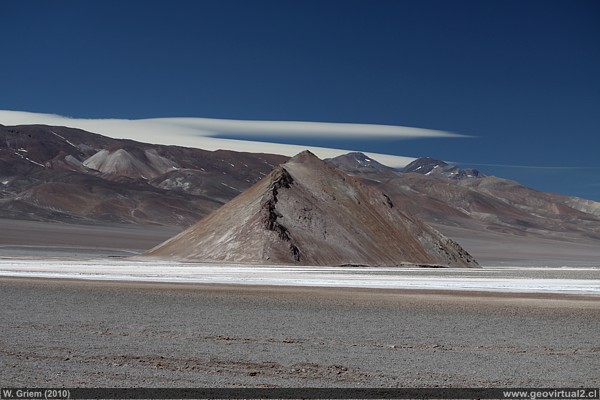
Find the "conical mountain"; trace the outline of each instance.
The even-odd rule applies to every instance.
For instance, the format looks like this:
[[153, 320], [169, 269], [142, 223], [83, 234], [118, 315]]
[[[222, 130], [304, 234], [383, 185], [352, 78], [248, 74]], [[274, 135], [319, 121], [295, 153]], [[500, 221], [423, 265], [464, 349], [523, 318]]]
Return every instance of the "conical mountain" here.
[[401, 212], [384, 193], [378, 191], [319, 159], [306, 150], [279, 166], [259, 182], [185, 231], [149, 251], [146, 255], [188, 261], [257, 264], [340, 265], [396, 266], [408, 263], [460, 267], [476, 267], [476, 261], [456, 243], [420, 221]]

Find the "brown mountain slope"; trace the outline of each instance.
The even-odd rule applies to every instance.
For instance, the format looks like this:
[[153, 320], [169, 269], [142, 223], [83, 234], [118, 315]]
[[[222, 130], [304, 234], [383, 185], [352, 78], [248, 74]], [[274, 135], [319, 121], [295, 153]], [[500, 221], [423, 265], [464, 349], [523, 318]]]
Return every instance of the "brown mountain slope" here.
[[87, 223], [117, 222], [139, 224], [154, 224], [187, 227], [231, 199], [270, 172], [273, 166], [288, 159], [282, 156], [219, 151], [211, 152], [198, 149], [155, 145], [127, 140], [117, 140], [77, 129], [36, 125], [7, 127], [0, 125], [0, 218]]
[[407, 263], [461, 267], [478, 266], [474, 259], [456, 243], [419, 221], [399, 211], [386, 195], [320, 160], [310, 152], [303, 152], [273, 170], [271, 174], [234, 199], [187, 230], [148, 252], [148, 256], [171, 258], [190, 261], [265, 264], [335, 265], [354, 264], [374, 266], [395, 266]]
[[432, 169], [419, 168], [419, 163], [415, 162], [417, 172], [408, 173], [372, 170], [364, 174], [364, 163], [352, 162], [357, 157], [345, 155], [329, 161], [351, 174], [365, 179], [365, 181], [383, 191], [408, 214], [417, 216], [428, 223], [456, 227], [466, 228], [474, 232], [481, 231], [502, 233], [519, 236], [532, 236], [573, 240], [580, 238], [600, 240], [600, 215], [594, 215], [598, 203], [534, 190], [510, 180], [474, 173], [454, 167], [453, 172], [461, 172], [462, 179], [457, 179], [453, 173], [445, 177], [442, 173], [431, 174]]
[[[273, 167], [288, 159], [284, 156], [217, 151], [213, 152], [174, 146], [162, 146], [110, 138], [76, 129], [36, 125], [6, 127], [0, 125], [0, 218], [87, 223], [119, 222], [137, 224], [155, 224], [188, 227], [233, 198], [267, 175]], [[359, 177], [387, 194], [395, 205], [405, 213], [437, 226], [461, 227], [476, 232], [490, 232], [574, 241], [579, 240], [600, 240], [600, 203], [582, 199], [535, 191], [509, 180], [465, 172], [460, 180], [447, 178], [420, 165], [439, 165], [436, 160], [421, 159], [413, 173], [401, 173], [378, 163], [360, 153], [350, 153], [330, 161], [349, 174]]]

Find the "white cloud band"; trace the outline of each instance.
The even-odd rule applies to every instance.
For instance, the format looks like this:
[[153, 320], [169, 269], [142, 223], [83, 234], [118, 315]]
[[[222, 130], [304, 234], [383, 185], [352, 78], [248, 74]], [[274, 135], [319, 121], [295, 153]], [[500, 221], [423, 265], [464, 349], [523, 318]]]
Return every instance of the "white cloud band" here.
[[[224, 149], [238, 151], [272, 153], [292, 156], [307, 148], [321, 158], [334, 157], [352, 151], [348, 150], [235, 139], [229, 139], [226, 137], [273, 138], [279, 137], [338, 138], [395, 138], [400, 139], [421, 138], [466, 137], [454, 133], [410, 127], [383, 125], [286, 121], [251, 121], [196, 118], [160, 118], [135, 120], [113, 119], [75, 119], [52, 114], [46, 114], [0, 110], [0, 124], [7, 125], [37, 124], [73, 127], [115, 138], [127, 139], [158, 144], [175, 145], [213, 150]], [[365, 153], [390, 167], [403, 167], [415, 158], [375, 153]]]

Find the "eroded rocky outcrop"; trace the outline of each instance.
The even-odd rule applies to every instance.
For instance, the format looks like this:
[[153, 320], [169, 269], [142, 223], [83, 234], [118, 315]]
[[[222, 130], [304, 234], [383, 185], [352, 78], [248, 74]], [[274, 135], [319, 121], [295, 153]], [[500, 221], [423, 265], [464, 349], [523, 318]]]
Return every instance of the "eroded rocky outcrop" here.
[[277, 195], [280, 188], [289, 188], [293, 180], [293, 179], [283, 167], [277, 167], [273, 173], [273, 181], [268, 190], [268, 197], [262, 206], [263, 216], [263, 221], [267, 230], [277, 233], [280, 239], [289, 243], [289, 247], [293, 258], [296, 262], [300, 261], [300, 253], [298, 247], [293, 243], [288, 229], [279, 222], [278, 218], [282, 216], [276, 209], [276, 205], [278, 201]]

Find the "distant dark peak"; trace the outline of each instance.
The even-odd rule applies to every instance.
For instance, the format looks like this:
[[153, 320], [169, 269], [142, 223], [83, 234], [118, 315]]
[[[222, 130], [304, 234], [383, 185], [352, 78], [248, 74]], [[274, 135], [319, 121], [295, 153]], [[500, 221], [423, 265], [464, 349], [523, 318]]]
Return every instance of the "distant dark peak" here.
[[347, 158], [352, 158], [359, 164], [363, 166], [367, 166], [380, 165], [378, 162], [370, 158], [363, 153], [359, 152], [352, 152], [347, 154]]
[[346, 154], [346, 156], [355, 158], [357, 160], [366, 161], [370, 161], [370, 160], [364, 153], [360, 152], [350, 152]]
[[325, 160], [327, 162], [336, 166], [340, 167], [347, 172], [351, 172], [355, 170], [358, 170], [362, 172], [370, 172], [367, 170], [387, 171], [391, 171], [391, 168], [387, 167], [375, 160], [360, 152], [352, 152], [333, 158]]
[[340, 161], [347, 161], [345, 162], [351, 161], [357, 163], [363, 164], [364, 163], [369, 163], [376, 162], [361, 152], [351, 152], [347, 153], [331, 159], [331, 160]]
[[420, 174], [459, 180], [485, 177], [485, 175], [475, 169], [462, 169], [456, 166], [447, 164], [446, 162], [427, 157], [419, 158], [406, 166], [402, 171], [406, 173], [418, 173]]
[[472, 168], [465, 169], [461, 169], [457, 167], [454, 167], [457, 169], [456, 174], [452, 178], [456, 179], [477, 178], [486, 176], [476, 169], [470, 169]]
[[403, 172], [415, 172], [425, 174], [437, 167], [445, 167], [449, 165], [443, 161], [435, 159], [428, 157], [422, 157], [424, 158], [419, 158], [407, 165], [403, 170]]

